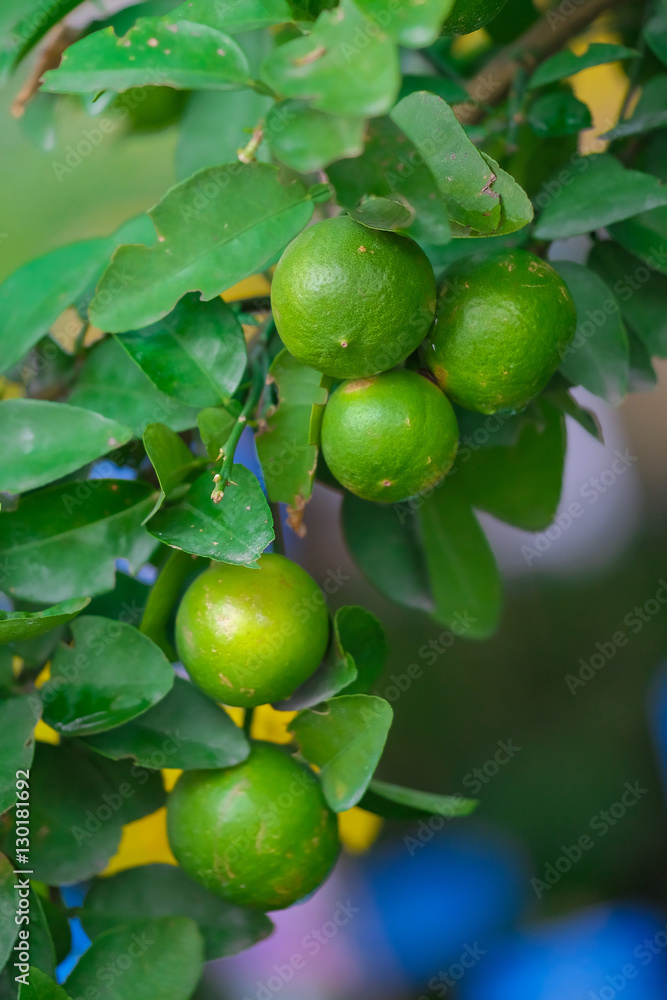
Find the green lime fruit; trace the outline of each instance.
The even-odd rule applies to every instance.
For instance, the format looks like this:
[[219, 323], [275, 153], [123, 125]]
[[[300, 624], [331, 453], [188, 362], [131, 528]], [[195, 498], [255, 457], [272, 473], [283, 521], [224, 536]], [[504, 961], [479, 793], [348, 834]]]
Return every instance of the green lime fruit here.
[[167, 817], [168, 839], [174, 855], [185, 872], [211, 892], [232, 903], [263, 910], [282, 909], [309, 894], [322, 883], [332, 869], [339, 851], [337, 819], [326, 803], [317, 776], [274, 745], [254, 742], [248, 759], [237, 765], [226, 769], [187, 771], [182, 774], [169, 797]]
[[363, 499], [384, 502], [395, 502], [424, 492], [441, 481], [453, 463], [457, 448], [458, 432], [457, 422], [450, 402], [433, 382], [413, 370], [396, 370], [368, 378], [346, 381], [335, 390], [325, 408], [321, 435], [322, 451], [330, 471], [343, 486]]
[[487, 414], [502, 410], [513, 412], [520, 410], [542, 390], [561, 362], [563, 352], [576, 331], [576, 308], [564, 281], [551, 265], [527, 251], [503, 249], [492, 253], [479, 253], [456, 261], [443, 275], [435, 323], [423, 346], [423, 358], [445, 393], [462, 407]]
[[454, 6], [441, 31], [441, 35], [463, 35], [471, 33], [485, 26], [495, 18], [505, 7], [507, 0], [455, 0]]
[[288, 245], [278, 264], [272, 282], [271, 301], [276, 327], [287, 349], [302, 363], [335, 378], [365, 377], [393, 367], [414, 351], [426, 334], [433, 319], [436, 297], [435, 280], [430, 262], [416, 242], [397, 233], [367, 228], [345, 215], [322, 221], [305, 230]]
[[322, 591], [305, 570], [280, 554], [263, 554], [256, 569], [215, 562], [193, 581], [183, 597], [176, 617], [176, 642], [179, 655], [193, 681], [211, 697], [227, 705], [247, 708], [286, 698], [314, 672], [326, 651], [329, 634], [329, 617]]

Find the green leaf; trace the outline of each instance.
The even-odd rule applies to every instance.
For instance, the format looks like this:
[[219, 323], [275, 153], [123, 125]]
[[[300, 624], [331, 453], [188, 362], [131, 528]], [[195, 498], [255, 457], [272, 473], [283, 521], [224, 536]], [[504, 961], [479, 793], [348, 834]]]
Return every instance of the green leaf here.
[[160, 649], [134, 626], [116, 620], [87, 615], [71, 624], [75, 645], [60, 645], [53, 659], [50, 679], [41, 690], [45, 721], [55, 729], [68, 736], [92, 735], [121, 725], [146, 711], [162, 699], [172, 687], [174, 676], [173, 668]]
[[554, 261], [553, 264], [565, 281], [577, 307], [577, 330], [575, 336], [563, 353], [560, 370], [574, 385], [581, 385], [613, 405], [620, 403], [627, 391], [629, 359], [629, 346], [619, 307], [612, 291], [598, 275], [585, 266], [569, 261]]
[[450, 104], [468, 101], [469, 93], [459, 84], [454, 81], [444, 77], [424, 75], [405, 74], [402, 79], [401, 89], [398, 97], [399, 101], [417, 91], [425, 91], [435, 94], [445, 101]]
[[[138, 920], [126, 923], [101, 934], [81, 957], [64, 985], [74, 998], [95, 995], [95, 1000], [158, 1000], [190, 1000], [202, 972], [203, 958], [203, 941], [196, 924], [188, 918], [170, 917], [150, 920]], [[119, 957], [125, 955], [134, 959], [126, 968], [118, 965]], [[114, 975], [107, 971], [104, 978], [100, 978], [100, 971], [118, 969], [123, 973]]]
[[313, 407], [325, 405], [328, 391], [321, 387], [322, 374], [298, 362], [286, 349], [275, 357], [270, 369], [270, 380], [277, 384], [278, 404], [267, 411], [265, 426], [254, 436], [269, 498], [272, 502], [283, 502], [300, 509], [311, 496], [318, 453], [318, 447], [310, 441], [310, 429]]
[[4, 553], [4, 588], [10, 595], [27, 600], [48, 603], [69, 600], [82, 594], [93, 595], [113, 590], [115, 577], [115, 559], [126, 558], [135, 569], [146, 561], [155, 547], [155, 542], [140, 524], [153, 505], [154, 497], [151, 486], [137, 481], [99, 479], [88, 481], [64, 483], [24, 496], [17, 510], [0, 513], [0, 548]]
[[112, 26], [93, 32], [68, 47], [64, 52], [59, 68], [44, 73], [42, 89], [48, 92], [84, 94], [106, 90], [122, 92], [134, 87], [144, 87], [149, 84], [184, 89], [240, 89], [248, 86], [250, 72], [244, 53], [228, 35], [209, 27], [183, 20], [173, 21], [168, 18], [139, 18], [133, 27], [121, 38], [117, 38]]
[[55, 949], [40, 897], [31, 885], [29, 896], [30, 936], [29, 940], [30, 956], [30, 962], [42, 971], [51, 976], [55, 975], [56, 960]]
[[244, 466], [235, 463], [222, 501], [216, 504], [210, 499], [213, 486], [211, 474], [206, 472], [196, 479], [181, 502], [175, 506], [161, 509], [147, 524], [149, 532], [164, 543], [191, 553], [224, 562], [242, 565], [254, 565], [261, 554], [274, 537], [271, 513], [256, 477]]
[[404, 203], [396, 196], [389, 198], [373, 195], [365, 195], [356, 208], [350, 209], [348, 213], [355, 221], [373, 228], [384, 230], [397, 230], [409, 227], [414, 220], [415, 211], [413, 207]]
[[101, 414], [110, 419], [122, 418], [132, 427], [135, 436], [139, 437], [150, 423], [161, 421], [176, 432], [195, 426], [198, 408], [186, 406], [177, 400], [158, 391], [150, 380], [132, 360], [116, 338], [111, 337], [98, 344], [89, 354], [79, 374], [74, 390], [69, 399], [70, 403]]
[[[245, 145], [258, 121], [266, 116], [273, 104], [271, 98], [252, 90], [225, 92], [204, 90], [194, 92], [190, 96], [179, 125], [179, 135], [175, 155], [176, 176], [179, 181], [184, 180], [200, 169], [212, 167], [232, 161], [236, 158], [238, 149]], [[268, 147], [261, 145], [258, 151], [258, 158], [263, 160], [264, 154], [268, 155]]]
[[341, 650], [351, 657], [357, 672], [357, 677], [345, 690], [346, 694], [366, 694], [378, 679], [385, 665], [388, 654], [388, 644], [384, 630], [378, 619], [363, 607], [355, 606], [344, 606], [338, 609], [334, 617], [334, 629], [337, 643]]
[[533, 417], [524, 423], [517, 443], [512, 447], [491, 447], [474, 451], [469, 448], [461, 448], [453, 473], [457, 474], [457, 486], [468, 498], [473, 506], [489, 513], [499, 519], [528, 531], [542, 531], [550, 525], [556, 514], [561, 493], [566, 445], [565, 420], [561, 413], [549, 403], [538, 401]]
[[642, 172], [626, 169], [613, 155], [602, 153], [579, 158], [577, 170], [581, 171], [571, 178], [569, 184], [560, 186], [542, 213], [535, 227], [535, 235], [540, 239], [556, 239], [583, 234], [622, 220], [648, 209], [667, 204], [667, 189], [656, 178]]
[[[16, 878], [13, 872], [13, 865], [5, 855], [0, 853], [0, 968], [4, 967], [12, 954], [12, 950], [19, 928], [14, 919], [16, 911], [17, 897], [15, 888]], [[17, 776], [13, 775], [14, 781]]]
[[55, 959], [59, 965], [71, 951], [71, 932], [66, 910], [58, 903], [52, 902], [50, 898], [42, 893], [40, 897], [40, 905], [48, 926], [50, 937], [55, 953]]
[[[511, 232], [525, 224], [533, 215], [524, 192], [506, 172], [499, 173], [498, 164], [477, 150], [447, 104], [434, 94], [418, 91], [400, 101], [391, 112], [391, 117], [413, 143], [432, 174], [438, 189], [447, 204], [450, 220], [458, 225], [453, 235], [493, 234], [497, 232]], [[523, 211], [516, 211], [520, 204]]]
[[44, 0], [30, 0], [30, 3], [21, 3], [18, 7], [19, 17], [5, 33], [0, 49], [0, 81], [4, 82], [11, 71], [51, 28], [72, 10], [81, 4], [83, 0], [58, 0], [57, 4], [44, 4]]
[[621, 45], [605, 43], [591, 43], [586, 51], [578, 55], [568, 49], [562, 51], [544, 61], [533, 73], [527, 85], [528, 89], [532, 89], [564, 79], [591, 67], [607, 63], [638, 57], [639, 53], [635, 50]]
[[365, 124], [364, 119], [330, 115], [312, 108], [304, 101], [288, 101], [274, 105], [268, 113], [264, 129], [271, 151], [278, 160], [298, 172], [306, 174], [322, 170], [335, 160], [357, 156], [363, 151]]
[[185, 296], [167, 316], [142, 330], [121, 336], [117, 339], [158, 390], [192, 407], [215, 406], [225, 402], [237, 389], [246, 367], [247, 356], [242, 328], [231, 309], [218, 297], [203, 303], [197, 295], [191, 294]]
[[341, 650], [337, 641], [330, 642], [326, 657], [310, 677], [286, 699], [280, 702], [273, 703], [273, 707], [280, 711], [297, 711], [322, 703], [348, 688], [356, 679], [358, 674], [352, 657]]
[[[89, 310], [92, 322], [107, 331], [120, 332], [143, 327], [167, 314], [187, 291], [200, 290], [203, 300], [211, 299], [247, 276], [262, 270], [307, 223], [312, 215], [313, 204], [304, 186], [295, 179], [283, 185], [275, 168], [259, 163], [243, 165], [238, 162], [201, 171], [169, 191], [149, 213], [159, 234], [155, 248], [125, 246], [117, 251], [110, 266], [101, 278]], [[120, 274], [124, 283], [121, 296], [116, 291]]]
[[359, 804], [362, 808], [381, 816], [392, 819], [416, 819], [436, 815], [451, 818], [465, 817], [474, 812], [478, 804], [477, 800], [465, 798], [459, 794], [445, 795], [420, 791], [373, 779]]
[[433, 175], [417, 150], [404, 133], [388, 118], [380, 118], [368, 123], [367, 141], [364, 153], [354, 160], [344, 160], [329, 166], [328, 175], [336, 190], [339, 203], [349, 210], [354, 210], [365, 195], [384, 197], [397, 196], [401, 202], [414, 208], [416, 214], [411, 227], [411, 234], [416, 240], [436, 245], [446, 244], [451, 238], [447, 207]]
[[347, 809], [358, 803], [367, 788], [382, 752], [392, 720], [393, 712], [388, 702], [381, 698], [361, 694], [340, 696], [318, 706], [316, 710], [308, 709], [298, 714], [291, 723], [290, 730], [294, 735], [306, 760], [320, 768], [319, 778], [327, 802], [334, 811], [339, 812]]
[[608, 140], [612, 140], [645, 133], [667, 127], [667, 74], [658, 74], [645, 82], [642, 87], [640, 97], [630, 118], [621, 122], [599, 137]]
[[417, 508], [411, 501], [395, 506], [374, 504], [346, 493], [343, 501], [342, 520], [346, 543], [356, 563], [369, 580], [386, 596], [400, 604], [425, 611], [432, 611], [434, 606], [430, 590], [423, 552], [415, 534], [415, 515]]
[[[68, 884], [84, 880], [104, 869], [120, 843], [122, 820], [117, 804], [121, 795], [94, 762], [76, 746], [67, 741], [58, 746], [38, 742], [30, 774], [30, 829], [30, 861], [36, 878], [51, 885]], [[12, 816], [13, 827], [8, 838], [10, 850], [14, 849], [15, 821]]]
[[501, 609], [501, 583], [493, 553], [466, 496], [457, 488], [455, 479], [447, 479], [423, 504], [418, 513], [431, 590], [435, 601], [434, 618], [466, 638], [481, 639], [490, 636], [498, 625]]
[[643, 36], [653, 53], [667, 66], [667, 8], [663, 5], [656, 5], [656, 11], [644, 26]]
[[131, 428], [85, 409], [65, 404], [33, 399], [11, 399], [0, 402], [0, 419], [2, 423], [4, 443], [2, 464], [0, 468], [0, 490], [12, 493], [18, 493], [37, 488], [71, 473], [97, 458], [127, 443], [133, 437]]
[[39, 611], [26, 611], [10, 612], [0, 611], [0, 645], [4, 644], [37, 637], [67, 623], [77, 616], [90, 602], [89, 597], [68, 600]]
[[658, 381], [658, 376], [651, 362], [651, 358], [643, 342], [632, 330], [628, 330], [629, 354], [628, 385], [628, 392], [646, 392], [654, 389]]
[[620, 245], [656, 270], [667, 275], [667, 255], [664, 251], [664, 242], [667, 238], [667, 208], [663, 207], [641, 213], [634, 217], [618, 223], [609, 228], [609, 233]]
[[640, 338], [649, 354], [662, 358], [667, 357], [667, 312], [664, 307], [667, 300], [667, 277], [638, 263], [637, 259], [615, 243], [605, 241], [596, 244], [587, 262], [613, 289], [625, 321]]
[[26, 777], [17, 773], [30, 768], [35, 748], [34, 728], [41, 714], [41, 708], [38, 697], [26, 695], [27, 696], [12, 697], [0, 700], [0, 815], [17, 802], [17, 779]]
[[202, 460], [196, 458], [181, 438], [163, 423], [148, 424], [143, 436], [144, 447], [156, 473], [160, 487], [160, 494], [147, 519], [161, 507], [166, 495], [194, 471], [201, 468]]
[[218, 899], [187, 876], [181, 868], [165, 864], [153, 864], [131, 869], [97, 881], [86, 897], [81, 917], [84, 928], [93, 939], [109, 928], [126, 922], [128, 914], [144, 919], [171, 916], [189, 917], [196, 922], [204, 940], [204, 957], [207, 962], [236, 954], [269, 936], [273, 930], [273, 924], [265, 914], [235, 906]]
[[371, 117], [386, 113], [394, 104], [400, 85], [399, 61], [396, 46], [364, 16], [351, 0], [343, 0], [334, 11], [324, 10], [307, 36], [290, 41], [275, 48], [262, 65], [261, 78], [273, 90], [285, 97], [310, 99], [317, 110], [348, 117]]
[[420, 3], [394, 4], [389, 9], [386, 0], [356, 0], [357, 5], [368, 18], [375, 23], [400, 45], [415, 48], [421, 48], [431, 45], [439, 36], [443, 23], [448, 17], [454, 6], [454, 0], [424, 0]]
[[[101, 774], [102, 778], [115, 793], [107, 796], [102, 799], [114, 812], [123, 825], [136, 821], [155, 812], [166, 805], [166, 793], [161, 773], [153, 770], [148, 771], [127, 760], [116, 761], [99, 756], [94, 758], [94, 762]], [[80, 746], [86, 746], [81, 741]]]
[[69, 996], [62, 987], [58, 986], [51, 978], [34, 966], [30, 966], [28, 977], [28, 985], [21, 984], [19, 988], [18, 1000], [70, 1000]]
[[560, 89], [541, 96], [532, 102], [526, 116], [528, 122], [537, 135], [544, 137], [557, 137], [575, 134], [592, 126], [592, 119], [590, 111], [586, 104], [576, 98], [570, 90]]
[[592, 436], [601, 443], [604, 443], [603, 432], [598, 417], [593, 411], [583, 408], [568, 392], [569, 384], [563, 376], [557, 374], [543, 392], [542, 397], [550, 402], [564, 415], [569, 416], [578, 423]]
[[169, 13], [170, 21], [183, 19], [235, 34], [289, 22], [294, 19], [293, 11], [286, 0], [244, 0], [243, 4], [222, 3], [218, 0], [184, 0], [186, 1]]
[[111, 237], [83, 241], [59, 248], [20, 267], [0, 287], [0, 372], [10, 368], [45, 335], [65, 308], [75, 303], [100, 277], [119, 242], [137, 240], [150, 240], [151, 223], [146, 216], [141, 216], [125, 224]]
[[242, 410], [241, 404], [233, 399], [226, 407], [206, 408], [200, 411], [197, 417], [197, 425], [209, 458], [213, 460], [219, 460], [222, 456], [222, 450]]
[[132, 722], [87, 739], [86, 743], [99, 754], [113, 759], [132, 758], [140, 765], [152, 768], [207, 769], [233, 766], [246, 758], [249, 752], [249, 745], [243, 732], [231, 719], [223, 709], [205, 695], [192, 683], [176, 677], [171, 691], [157, 704]]

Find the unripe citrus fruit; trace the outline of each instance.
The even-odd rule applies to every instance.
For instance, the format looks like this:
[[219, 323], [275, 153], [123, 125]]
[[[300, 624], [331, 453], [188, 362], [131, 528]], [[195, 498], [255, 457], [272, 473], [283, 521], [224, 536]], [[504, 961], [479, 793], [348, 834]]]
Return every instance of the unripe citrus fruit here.
[[322, 427], [322, 451], [330, 470], [339, 482], [356, 495], [372, 501], [393, 502], [421, 493], [440, 482], [453, 463], [457, 447], [458, 427], [452, 406], [440, 389], [427, 378], [410, 370], [397, 370], [366, 378], [344, 382], [334, 392], [326, 405]]
[[266, 910], [281, 909], [308, 895], [327, 877], [338, 855], [339, 845], [336, 816], [327, 805], [315, 774], [271, 744], [255, 743], [246, 761], [230, 768], [183, 772], [169, 798], [167, 816], [168, 839], [174, 855], [183, 869], [211, 892], [235, 904]]
[[456, 261], [443, 275], [435, 323], [423, 346], [424, 360], [443, 390], [458, 404], [468, 409], [490, 414], [499, 410], [518, 411], [542, 390], [560, 363], [563, 351], [573, 336], [576, 328], [576, 307], [562, 278], [548, 263], [526, 251], [503, 249], [492, 253], [479, 253]]
[[465, 35], [482, 28], [497, 16], [506, 5], [507, 0], [455, 0], [454, 6], [441, 31], [441, 35]]
[[232, 706], [249, 707], [286, 698], [312, 674], [321, 661], [328, 643], [329, 621], [324, 596], [314, 580], [301, 568], [280, 554], [264, 554], [259, 560], [259, 570], [216, 562], [193, 581], [183, 597], [176, 617], [176, 641], [179, 655], [194, 682], [214, 699]]
[[325, 220], [305, 230], [288, 245], [279, 262], [272, 282], [271, 301], [276, 326], [287, 349], [301, 362], [335, 378], [364, 377], [393, 367], [415, 350], [425, 335], [432, 321], [435, 307], [435, 280], [429, 260], [415, 241], [396, 233], [370, 229], [345, 216]]

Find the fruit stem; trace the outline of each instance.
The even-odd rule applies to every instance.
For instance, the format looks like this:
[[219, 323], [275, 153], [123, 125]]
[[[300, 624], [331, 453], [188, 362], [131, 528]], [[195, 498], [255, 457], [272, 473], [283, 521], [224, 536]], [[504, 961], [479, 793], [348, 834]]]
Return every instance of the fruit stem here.
[[245, 710], [243, 725], [243, 731], [246, 737], [250, 738], [250, 731], [252, 726], [252, 722], [254, 713], [254, 708], [249, 708]]
[[219, 470], [214, 476], [214, 487], [210, 497], [214, 503], [218, 503], [222, 500], [233, 466], [235, 451], [243, 431], [247, 425], [249, 417], [258, 404], [265, 384], [266, 368], [266, 355], [262, 352], [252, 369], [250, 389], [244, 406], [222, 450], [222, 463]]
[[194, 556], [179, 549], [172, 549], [150, 591], [139, 626], [139, 631], [150, 638], [165, 654], [172, 662], [178, 658], [167, 636], [166, 627], [169, 616], [185, 581], [199, 563], [205, 565], [207, 560]]

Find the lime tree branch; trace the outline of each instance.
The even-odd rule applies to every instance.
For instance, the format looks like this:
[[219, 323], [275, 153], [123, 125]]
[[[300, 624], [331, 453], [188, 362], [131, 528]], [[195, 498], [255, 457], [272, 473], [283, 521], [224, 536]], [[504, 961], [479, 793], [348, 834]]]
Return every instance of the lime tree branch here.
[[560, 49], [572, 38], [579, 34], [602, 13], [628, 1], [626, 0], [585, 0], [573, 9], [570, 0], [563, 0], [547, 11], [545, 15], [518, 38], [487, 63], [466, 85], [471, 101], [454, 106], [455, 115], [463, 123], [475, 123], [485, 116], [485, 106], [498, 104], [507, 94], [520, 67], [531, 71], [541, 62]]
[[265, 384], [266, 370], [266, 358], [264, 353], [262, 352], [252, 366], [251, 383], [247, 399], [222, 450], [222, 463], [219, 470], [213, 477], [214, 485], [211, 497], [214, 503], [219, 503], [222, 499], [232, 470], [236, 448], [250, 416], [258, 405]]

